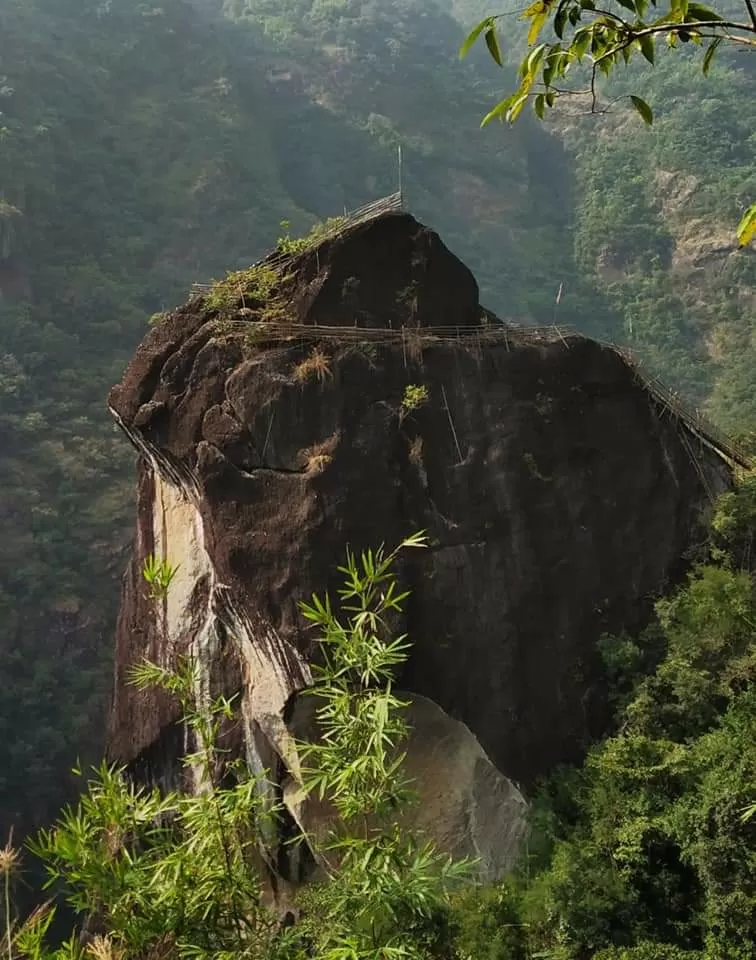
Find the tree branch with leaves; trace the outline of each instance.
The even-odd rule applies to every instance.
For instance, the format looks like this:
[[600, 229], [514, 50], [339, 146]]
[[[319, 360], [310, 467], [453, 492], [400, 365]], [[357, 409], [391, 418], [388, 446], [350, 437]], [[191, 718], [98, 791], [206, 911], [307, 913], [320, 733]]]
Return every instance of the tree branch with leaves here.
[[[530, 22], [527, 37], [528, 51], [519, 64], [517, 89], [494, 106], [481, 122], [483, 126], [496, 119], [513, 123], [530, 100], [539, 119], [564, 95], [582, 95], [590, 98], [591, 112], [603, 112], [607, 107], [600, 102], [598, 82], [639, 55], [654, 66], [657, 45], [662, 39], [668, 48], [691, 44], [703, 48], [703, 74], [708, 72], [718, 49], [724, 43], [756, 53], [756, 0], [742, 0], [742, 16], [723, 15], [693, 0], [597, 0], [537, 0], [523, 11], [522, 19]], [[482, 36], [493, 60], [501, 67], [504, 63], [499, 36], [500, 22], [504, 14], [487, 16], [474, 27], [461, 47], [460, 56], [464, 58]], [[756, 202], [745, 211], [737, 230], [739, 244], [746, 247], [756, 235]], [[653, 123], [653, 112], [648, 103], [639, 96], [629, 95], [632, 105], [647, 125]], [[571, 86], [573, 76], [582, 65], [588, 69], [586, 83]], [[541, 40], [546, 30], [551, 30], [552, 39]]]

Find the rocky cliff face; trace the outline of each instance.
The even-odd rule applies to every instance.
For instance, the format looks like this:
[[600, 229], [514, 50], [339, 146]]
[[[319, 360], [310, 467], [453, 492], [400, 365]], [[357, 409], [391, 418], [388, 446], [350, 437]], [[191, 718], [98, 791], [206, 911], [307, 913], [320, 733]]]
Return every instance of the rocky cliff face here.
[[[443, 843], [482, 856], [485, 872], [498, 874], [510, 863], [522, 832], [523, 799], [510, 780], [529, 786], [557, 763], [575, 759], [606, 720], [595, 644], [602, 632], [637, 629], [648, 615], [650, 599], [680, 573], [710, 498], [729, 483], [728, 465], [708, 440], [665, 410], [620, 353], [587, 339], [504, 327], [479, 306], [476, 280], [431, 231], [400, 211], [354, 224], [295, 256], [275, 258], [221, 283], [170, 315], [148, 334], [109, 401], [115, 416], [140, 451], [138, 514], [134, 557], [124, 579], [109, 752], [152, 779], [174, 779], [182, 746], [174, 705], [157, 693], [139, 693], [123, 681], [126, 669], [146, 656], [164, 662], [190, 650], [202, 665], [203, 686], [241, 693], [243, 721], [236, 742], [251, 764], [271, 768], [282, 781], [297, 771], [290, 728], [297, 711], [295, 694], [308, 683], [311, 642], [296, 601], [335, 588], [334, 571], [347, 546], [393, 545], [413, 530], [428, 530], [432, 547], [404, 557], [399, 577], [412, 592], [404, 625], [414, 644], [401, 684], [417, 696], [414, 768], [423, 784], [423, 805]], [[160, 609], [147, 599], [139, 570], [147, 553], [182, 564]]]

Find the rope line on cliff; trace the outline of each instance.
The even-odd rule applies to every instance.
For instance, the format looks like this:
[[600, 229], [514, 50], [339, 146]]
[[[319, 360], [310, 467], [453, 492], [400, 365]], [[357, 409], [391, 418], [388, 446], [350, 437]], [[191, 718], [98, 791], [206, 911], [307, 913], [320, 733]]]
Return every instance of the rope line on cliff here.
[[[246, 327], [262, 340], [268, 338], [290, 343], [303, 343], [314, 340], [359, 343], [380, 343], [401, 345], [405, 356], [411, 356], [436, 344], [454, 342], [480, 353], [486, 346], [504, 344], [508, 350], [516, 343], [546, 344], [558, 341], [569, 348], [571, 341], [588, 339], [578, 331], [567, 327], [540, 327], [500, 322], [451, 327], [447, 326], [415, 328], [375, 328], [351, 326], [329, 326], [276, 322], [233, 320], [222, 321], [234, 327]], [[677, 393], [658, 377], [646, 374], [637, 358], [626, 348], [607, 340], [596, 340], [603, 346], [619, 354], [633, 371], [640, 385], [650, 394], [659, 410], [668, 412], [687, 427], [704, 444], [729, 461], [747, 469], [753, 465], [753, 458], [715, 426], [700, 410], [687, 406]]]
[[[546, 344], [559, 340], [569, 348], [570, 340], [587, 339], [579, 331], [568, 326], [541, 327], [500, 321], [483, 310], [482, 323], [452, 327], [447, 326], [415, 328], [379, 328], [315, 325], [230, 318], [222, 322], [226, 325], [247, 327], [263, 339], [270, 338], [291, 343], [317, 339], [359, 343], [370, 342], [401, 343], [404, 356], [412, 356], [435, 343], [456, 342], [481, 354], [484, 346], [504, 343], [508, 351], [516, 343]], [[604, 346], [620, 355], [633, 371], [639, 382], [654, 400], [658, 412], [668, 412], [684, 425], [705, 445], [730, 462], [747, 469], [753, 465], [753, 459], [710, 421], [696, 408], [688, 407], [675, 392], [657, 376], [650, 376], [644, 372], [638, 359], [628, 349], [610, 341], [597, 340]], [[318, 236], [318, 244], [342, 234], [354, 226], [404, 208], [401, 187], [397, 192], [370, 202], [340, 217], [332, 228]], [[252, 265], [252, 269], [263, 266], [280, 272], [299, 257], [303, 251], [294, 253], [276, 250]], [[213, 287], [213, 283], [194, 283], [191, 288], [192, 294], [203, 294]]]
[[257, 321], [246, 318], [229, 318], [222, 321], [223, 325], [254, 328], [262, 334], [284, 340], [300, 340], [329, 339], [354, 342], [379, 341], [390, 343], [400, 343], [404, 340], [414, 340], [426, 343], [458, 341], [469, 345], [475, 341], [508, 342], [513, 334], [535, 341], [552, 342], [557, 339], [567, 343], [567, 337], [586, 339], [583, 334], [566, 328], [542, 327], [497, 321], [493, 324], [481, 324], [452, 326], [394, 327], [373, 327], [300, 324], [287, 321]]

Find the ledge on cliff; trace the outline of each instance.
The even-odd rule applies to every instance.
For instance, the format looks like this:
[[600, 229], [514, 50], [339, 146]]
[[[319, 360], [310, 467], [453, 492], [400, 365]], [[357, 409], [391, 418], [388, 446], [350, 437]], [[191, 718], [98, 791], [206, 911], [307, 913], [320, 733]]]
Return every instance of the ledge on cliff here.
[[[419, 528], [429, 532], [433, 546], [406, 559], [400, 577], [413, 593], [403, 626], [415, 644], [401, 683], [467, 726], [498, 770], [528, 786], [559, 762], [574, 760], [603, 727], [606, 712], [596, 642], [603, 633], [638, 629], [649, 615], [650, 600], [681, 573], [711, 498], [730, 484], [729, 462], [712, 437], [665, 404], [618, 351], [580, 336], [507, 327], [480, 308], [476, 280], [432, 232], [405, 213], [393, 213], [354, 225], [297, 256], [272, 258], [189, 300], [148, 334], [109, 400], [115, 416], [141, 452], [136, 546], [123, 593], [110, 738], [112, 756], [138, 765], [152, 777], [169, 776], [176, 759], [169, 732], [177, 715], [159, 695], [137, 693], [122, 681], [126, 668], [146, 655], [166, 661], [188, 649], [200, 660], [208, 683], [241, 694], [244, 721], [237, 746], [255, 765], [296, 767], [285, 717], [287, 703], [309, 680], [310, 639], [298, 614], [297, 600], [330, 590], [345, 548], [393, 544]], [[152, 551], [182, 565], [159, 619], [139, 586], [141, 562]], [[406, 402], [408, 386], [423, 386], [414, 405]]]

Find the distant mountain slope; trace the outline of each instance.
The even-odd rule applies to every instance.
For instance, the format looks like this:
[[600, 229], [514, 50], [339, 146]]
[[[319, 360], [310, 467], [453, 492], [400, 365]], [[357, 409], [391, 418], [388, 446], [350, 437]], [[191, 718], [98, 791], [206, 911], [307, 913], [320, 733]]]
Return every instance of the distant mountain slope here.
[[[621, 99], [606, 116], [586, 116], [586, 104], [566, 101], [549, 117], [548, 128], [563, 141], [570, 165], [575, 216], [570, 245], [582, 278], [604, 294], [611, 307], [611, 339], [631, 345], [656, 374], [661, 374], [688, 399], [703, 405], [721, 425], [736, 432], [756, 428], [756, 247], [737, 252], [733, 230], [745, 207], [756, 199], [756, 53], [722, 49], [708, 77], [703, 77], [699, 51], [667, 51], [660, 45], [655, 70], [644, 62], [616, 75], [605, 92], [606, 101], [635, 92], [646, 98], [656, 117], [649, 131]], [[505, 60], [513, 66], [525, 48], [525, 28], [511, 0], [450, 0], [448, 6], [467, 30], [486, 14], [513, 11], [503, 22]], [[507, 77], [489, 61], [486, 72], [491, 92], [489, 106], [507, 90]], [[729, 5], [735, 11], [742, 12], [741, 4]]]
[[752, 96], [754, 79], [741, 66], [748, 58], [723, 58], [706, 79], [701, 75], [699, 58], [665, 55], [652, 75], [625, 77], [613, 94], [637, 89], [652, 104], [657, 118], [648, 132], [626, 110], [600, 124], [598, 138], [589, 139], [591, 117], [576, 124], [556, 118], [574, 162], [580, 201], [575, 236], [575, 251], [579, 266], [605, 293], [622, 319], [621, 337], [687, 397], [701, 403], [718, 423], [734, 432], [756, 428], [756, 247], [737, 251], [733, 232], [743, 210], [756, 196], [756, 102]]

